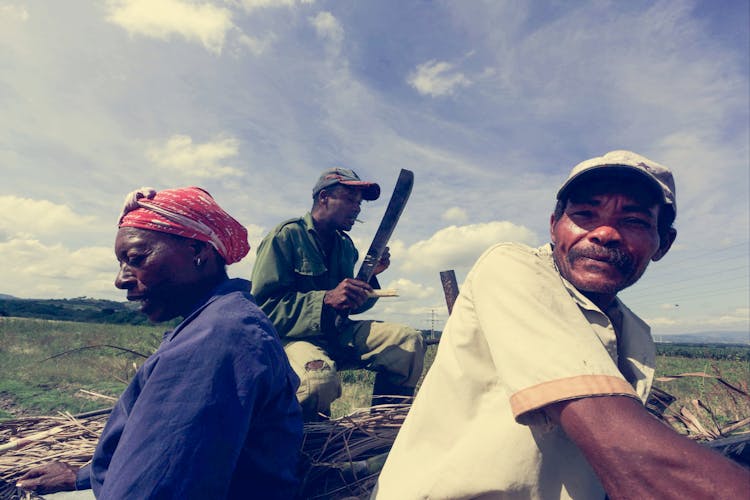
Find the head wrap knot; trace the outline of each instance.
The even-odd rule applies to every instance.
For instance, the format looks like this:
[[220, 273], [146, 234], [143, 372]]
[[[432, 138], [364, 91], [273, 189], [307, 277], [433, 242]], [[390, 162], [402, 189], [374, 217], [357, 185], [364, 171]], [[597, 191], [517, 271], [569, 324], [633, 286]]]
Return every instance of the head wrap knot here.
[[132, 227], [163, 232], [210, 243], [224, 259], [227, 265], [240, 261], [249, 251], [246, 228], [224, 211], [215, 201], [207, 191], [197, 187], [186, 187], [164, 190], [157, 192], [149, 188], [142, 188], [127, 195], [118, 227]]

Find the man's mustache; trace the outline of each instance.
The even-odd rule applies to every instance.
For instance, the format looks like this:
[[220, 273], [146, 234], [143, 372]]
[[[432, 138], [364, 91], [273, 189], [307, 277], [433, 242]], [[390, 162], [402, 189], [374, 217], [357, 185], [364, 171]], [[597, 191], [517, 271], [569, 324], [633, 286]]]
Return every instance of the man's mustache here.
[[577, 260], [581, 258], [587, 258], [611, 263], [621, 271], [631, 270], [633, 267], [633, 259], [626, 253], [620, 249], [606, 248], [572, 248], [568, 251], [567, 258], [568, 262], [572, 264]]

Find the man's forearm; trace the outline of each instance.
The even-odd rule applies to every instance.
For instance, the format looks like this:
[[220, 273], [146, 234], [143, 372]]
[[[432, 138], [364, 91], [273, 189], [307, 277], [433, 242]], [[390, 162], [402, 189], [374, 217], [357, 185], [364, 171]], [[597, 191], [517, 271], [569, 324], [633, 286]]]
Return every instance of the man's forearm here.
[[741, 498], [750, 492], [750, 470], [741, 467], [725, 457], [680, 435], [653, 417], [635, 399], [621, 396], [606, 396], [585, 398], [555, 404], [547, 408], [548, 415], [559, 423], [568, 436], [581, 450], [601, 481], [611, 499], [641, 498], [679, 499], [688, 498]]

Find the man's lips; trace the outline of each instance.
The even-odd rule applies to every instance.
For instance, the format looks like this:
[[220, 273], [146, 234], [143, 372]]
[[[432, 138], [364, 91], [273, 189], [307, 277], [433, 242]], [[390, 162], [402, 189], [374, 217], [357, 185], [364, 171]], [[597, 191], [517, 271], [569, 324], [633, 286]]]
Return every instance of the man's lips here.
[[584, 254], [579, 256], [579, 258], [583, 258], [599, 262], [608, 263], [614, 263], [617, 259], [613, 259], [609, 256], [605, 255], [594, 255]]
[[606, 264], [613, 266], [621, 271], [629, 270], [632, 266], [632, 258], [624, 252], [618, 249], [608, 249], [601, 251], [599, 250], [585, 249], [580, 250], [576, 249], [571, 249], [568, 254], [567, 258], [571, 264], [578, 260], [583, 259], [597, 263]]

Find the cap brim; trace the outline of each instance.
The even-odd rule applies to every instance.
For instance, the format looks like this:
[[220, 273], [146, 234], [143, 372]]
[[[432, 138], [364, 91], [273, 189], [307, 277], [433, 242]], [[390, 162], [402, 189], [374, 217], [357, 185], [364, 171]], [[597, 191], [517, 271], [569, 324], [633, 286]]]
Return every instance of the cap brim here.
[[376, 183], [369, 182], [363, 181], [347, 181], [341, 180], [337, 183], [359, 189], [362, 191], [362, 198], [365, 200], [370, 201], [378, 199], [380, 195], [380, 186]]
[[559, 190], [557, 194], [557, 199], [562, 200], [566, 199], [568, 194], [572, 188], [583, 182], [590, 182], [598, 179], [625, 178], [634, 179], [651, 188], [657, 200], [665, 204], [671, 204], [671, 201], [667, 199], [660, 183], [652, 176], [638, 168], [627, 165], [621, 165], [602, 165], [594, 166], [579, 172], [567, 180]]

